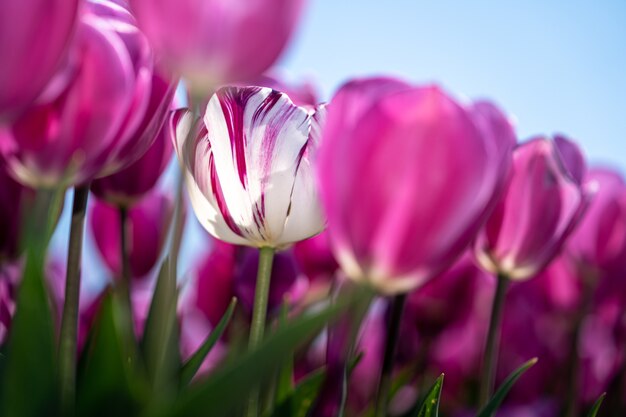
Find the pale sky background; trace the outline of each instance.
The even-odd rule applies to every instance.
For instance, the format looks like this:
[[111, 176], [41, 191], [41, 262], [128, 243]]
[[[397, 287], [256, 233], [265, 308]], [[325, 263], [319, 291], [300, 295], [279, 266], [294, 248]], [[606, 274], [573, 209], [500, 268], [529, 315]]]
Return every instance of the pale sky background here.
[[[571, 1], [401, 0], [311, 0], [298, 31], [278, 67], [292, 79], [310, 79], [320, 87], [320, 98], [326, 101], [340, 84], [351, 77], [375, 74], [394, 74], [418, 83], [440, 83], [453, 94], [474, 98], [492, 98], [516, 119], [520, 139], [539, 133], [562, 132], [577, 140], [593, 163], [609, 163], [626, 173], [626, 0]], [[181, 271], [189, 268], [207, 248], [206, 232], [200, 228], [189, 209], [187, 237], [183, 247]], [[104, 273], [88, 235], [86, 242], [84, 263], [86, 285], [98, 285]], [[53, 246], [58, 256], [64, 256], [69, 226], [68, 216], [72, 201], [68, 198], [64, 215], [56, 234]]]

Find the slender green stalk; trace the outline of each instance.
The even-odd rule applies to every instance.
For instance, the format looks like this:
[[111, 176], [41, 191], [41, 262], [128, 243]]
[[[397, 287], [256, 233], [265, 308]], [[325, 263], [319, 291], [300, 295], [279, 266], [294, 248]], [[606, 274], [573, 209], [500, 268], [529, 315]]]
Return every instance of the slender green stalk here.
[[[267, 309], [272, 267], [275, 250], [270, 247], [264, 247], [259, 249], [259, 262], [252, 319], [249, 338], [249, 350], [255, 350], [260, 344], [263, 338], [266, 323]], [[246, 414], [247, 417], [257, 417], [259, 413], [259, 387], [252, 391], [248, 402], [248, 406]]]
[[136, 353], [136, 339], [134, 333], [134, 327], [132, 303], [132, 278], [130, 264], [129, 254], [128, 211], [127, 207], [119, 206], [118, 210], [119, 214], [120, 228], [120, 251], [121, 275], [116, 284], [116, 288], [121, 304], [120, 310], [123, 315], [124, 335], [131, 348], [126, 351]]
[[509, 283], [509, 278], [500, 272], [497, 276], [497, 284], [492, 306], [489, 328], [484, 353], [482, 360], [482, 367], [479, 396], [479, 408], [485, 407], [493, 393], [495, 382], [495, 375], [497, 367], [497, 363], [502, 319], [507, 288]]
[[393, 363], [395, 355], [399, 333], [401, 319], [406, 301], [406, 294], [396, 295], [392, 300], [391, 309], [391, 314], [387, 328], [387, 334], [382, 369], [376, 397], [376, 406], [375, 417], [382, 417], [386, 415], [387, 406], [389, 401], [390, 391], [392, 380]]
[[75, 187], [74, 193], [68, 253], [65, 292], [65, 296], [58, 349], [61, 395], [61, 401], [65, 416], [74, 414], [76, 382], [77, 331], [78, 319], [81, 257], [86, 206], [89, 192], [89, 184]]

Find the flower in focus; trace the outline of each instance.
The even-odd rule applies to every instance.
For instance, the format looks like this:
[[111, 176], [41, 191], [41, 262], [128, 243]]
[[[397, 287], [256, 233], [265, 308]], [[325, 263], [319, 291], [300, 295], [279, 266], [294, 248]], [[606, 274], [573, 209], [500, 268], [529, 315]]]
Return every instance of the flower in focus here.
[[407, 292], [419, 286], [452, 264], [474, 237], [499, 195], [507, 176], [515, 135], [509, 122], [493, 104], [479, 102], [465, 106], [458, 103], [437, 87], [414, 87], [393, 79], [373, 78], [349, 82], [338, 91], [328, 107], [328, 118], [319, 153], [318, 176], [322, 198], [328, 219], [329, 233], [337, 259], [345, 273], [354, 280], [367, 282], [381, 292], [387, 294]]
[[183, 75], [191, 84], [192, 89], [210, 90], [216, 86], [239, 81], [248, 81], [260, 75], [274, 63], [290, 37], [303, 7], [304, 0], [158, 0], [131, 0], [131, 5], [141, 26], [157, 52], [161, 55], [169, 68]]
[[19, 1], [4, 1], [0, 3], [0, 73], [0, 120], [16, 116], [40, 94], [63, 60], [75, 28], [80, 4], [80, 0], [21, 0]]
[[585, 268], [594, 270], [604, 275], [611, 274], [623, 275], [626, 271], [626, 184], [621, 176], [616, 172], [605, 169], [592, 169], [587, 174], [586, 181], [596, 187], [596, 192], [582, 220], [566, 243], [567, 252]]
[[135, 202], [140, 199], [153, 188], [170, 161], [173, 152], [172, 135], [173, 130], [169, 122], [173, 120], [174, 112], [171, 112], [166, 123], [160, 129], [153, 143], [145, 154], [138, 160], [126, 168], [112, 175], [95, 180], [92, 184], [91, 189], [96, 196], [112, 204], [123, 206], [130, 206]]
[[315, 235], [323, 229], [324, 221], [318, 201], [314, 181], [313, 167], [320, 121], [323, 117], [323, 109], [312, 111], [294, 105], [286, 95], [275, 90], [259, 87], [227, 87], [219, 90], [210, 100], [204, 115], [204, 124], [193, 126], [191, 113], [184, 114], [178, 124], [176, 150], [184, 171], [187, 188], [194, 211], [201, 224], [215, 237], [230, 243], [258, 247], [282, 247]]
[[557, 136], [554, 140], [543, 138], [535, 138], [517, 147], [514, 152], [512, 175], [505, 194], [490, 217], [476, 240], [475, 247], [476, 256], [480, 264], [488, 271], [503, 274], [512, 279], [526, 279], [535, 275], [551, 261], [582, 216], [590, 197], [590, 190], [582, 186], [582, 180], [585, 173], [585, 164], [581, 152], [573, 142], [561, 136]]
[[70, 46], [66, 64], [56, 74], [36, 103], [10, 125], [0, 129], [0, 150], [12, 175], [22, 183], [35, 187], [60, 187], [81, 184], [106, 172], [112, 156], [125, 145], [141, 122], [148, 102], [152, 65], [152, 56], [146, 39], [132, 23], [133, 19], [129, 12], [113, 2], [103, 1], [97, 3], [86, 2], [81, 13], [74, 42]]
[[[129, 240], [129, 261], [132, 278], [141, 278], [146, 276], [152, 269], [158, 261], [165, 243], [174, 211], [174, 206], [172, 198], [155, 190], [129, 209], [128, 210], [127, 224]], [[121, 229], [119, 211], [117, 207], [111, 206], [99, 200], [95, 200], [91, 208], [90, 219], [90, 224], [98, 250], [107, 266], [117, 277], [121, 276], [121, 258], [120, 237]]]

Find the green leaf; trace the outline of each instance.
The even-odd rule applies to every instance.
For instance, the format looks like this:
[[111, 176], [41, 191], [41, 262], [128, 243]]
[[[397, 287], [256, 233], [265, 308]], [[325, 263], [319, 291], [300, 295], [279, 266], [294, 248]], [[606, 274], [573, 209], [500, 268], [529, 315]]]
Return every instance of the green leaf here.
[[591, 409], [587, 415], [589, 417], [596, 417], [601, 406], [606, 395], [606, 393], [602, 393], [598, 399], [596, 400]]
[[218, 416], [224, 416], [241, 409], [246, 401], [242, 401], [260, 382], [265, 380], [275, 372], [301, 343], [316, 335], [333, 318], [346, 309], [346, 303], [329, 307], [320, 312], [307, 315], [286, 325], [264, 340], [258, 349], [246, 353], [237, 360], [217, 371], [205, 381], [190, 387], [187, 391], [182, 394], [171, 410], [162, 409], [157, 411], [159, 415], [183, 416], [187, 417], [213, 415]]
[[533, 358], [523, 364], [517, 369], [509, 375], [503, 383], [498, 389], [487, 405], [477, 414], [477, 417], [491, 417], [498, 408], [516, 381], [530, 368], [537, 363], [537, 358]]
[[[285, 362], [284, 366], [280, 370], [277, 377], [274, 404], [279, 404], [285, 400], [294, 389], [293, 384], [293, 356], [290, 356]], [[288, 322], [288, 318], [289, 306], [286, 300], [281, 307], [278, 328], [279, 329], [283, 328]]]
[[184, 387], [188, 385], [195, 375], [206, 357], [221, 337], [230, 321], [237, 304], [237, 299], [233, 297], [226, 311], [218, 324], [208, 336], [201, 346], [183, 366], [181, 370], [180, 386]]
[[58, 407], [56, 391], [57, 387], [57, 377], [55, 363], [56, 349], [54, 339], [54, 329], [50, 306], [44, 283], [44, 244], [29, 246], [23, 278], [18, 292], [16, 313], [13, 319], [8, 342], [6, 363], [4, 364], [2, 388], [0, 395], [0, 415], [5, 416], [17, 416], [22, 417], [46, 415]]
[[320, 369], [310, 374], [292, 391], [290, 395], [280, 402], [274, 411], [271, 415], [273, 417], [305, 417], [317, 396], [324, 380], [325, 376], [325, 369]]
[[179, 375], [180, 370], [179, 339], [177, 313], [177, 298], [178, 294], [173, 266], [167, 258], [162, 265], [154, 292], [145, 326], [142, 344], [143, 355], [147, 371], [155, 391], [160, 393], [155, 398], [162, 401], [164, 395], [173, 395], [177, 386], [176, 379]]
[[428, 392], [424, 399], [420, 408], [415, 416], [418, 417], [438, 417], [439, 405], [443, 383], [444, 378], [444, 374], [441, 374], [437, 379], [434, 384]]
[[125, 325], [122, 302], [109, 291], [104, 297], [103, 302], [83, 356], [79, 365], [77, 407], [79, 415], [101, 416], [116, 415], [127, 415], [131, 416], [139, 412], [147, 396], [147, 382], [144, 376], [140, 374], [134, 347], [125, 335], [123, 328]]

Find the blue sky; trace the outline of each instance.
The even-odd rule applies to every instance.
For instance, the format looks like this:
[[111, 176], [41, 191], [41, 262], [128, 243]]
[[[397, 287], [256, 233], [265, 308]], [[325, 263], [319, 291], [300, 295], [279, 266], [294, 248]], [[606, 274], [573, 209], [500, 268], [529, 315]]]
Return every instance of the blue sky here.
[[438, 82], [454, 94], [476, 98], [489, 96], [515, 117], [520, 137], [543, 133], [562, 132], [576, 139], [583, 147], [592, 162], [609, 163], [626, 171], [626, 0], [571, 1], [401, 0], [312, 0], [309, 4], [301, 26], [280, 66], [293, 78], [310, 77], [318, 83], [326, 100], [340, 83], [352, 76], [385, 73], [396, 74], [418, 83]]
[[[377, 74], [394, 74], [419, 83], [437, 82], [456, 95], [493, 99], [516, 118], [520, 139], [539, 133], [562, 132], [578, 140], [593, 163], [607, 163], [626, 172], [626, 0], [602, 1], [554, 1], [417, 0], [311, 0], [297, 33], [279, 66], [292, 79], [310, 78], [320, 86], [322, 99], [328, 99], [337, 86], [350, 77]], [[207, 248], [206, 233], [199, 226], [190, 210], [188, 214], [188, 232], [181, 259], [184, 269], [191, 266]], [[104, 272], [99, 266], [92, 240], [87, 236], [85, 251], [85, 271], [89, 270], [86, 284], [101, 285]], [[65, 213], [56, 234], [54, 247], [61, 256], [67, 244], [71, 201], [68, 194]]]

